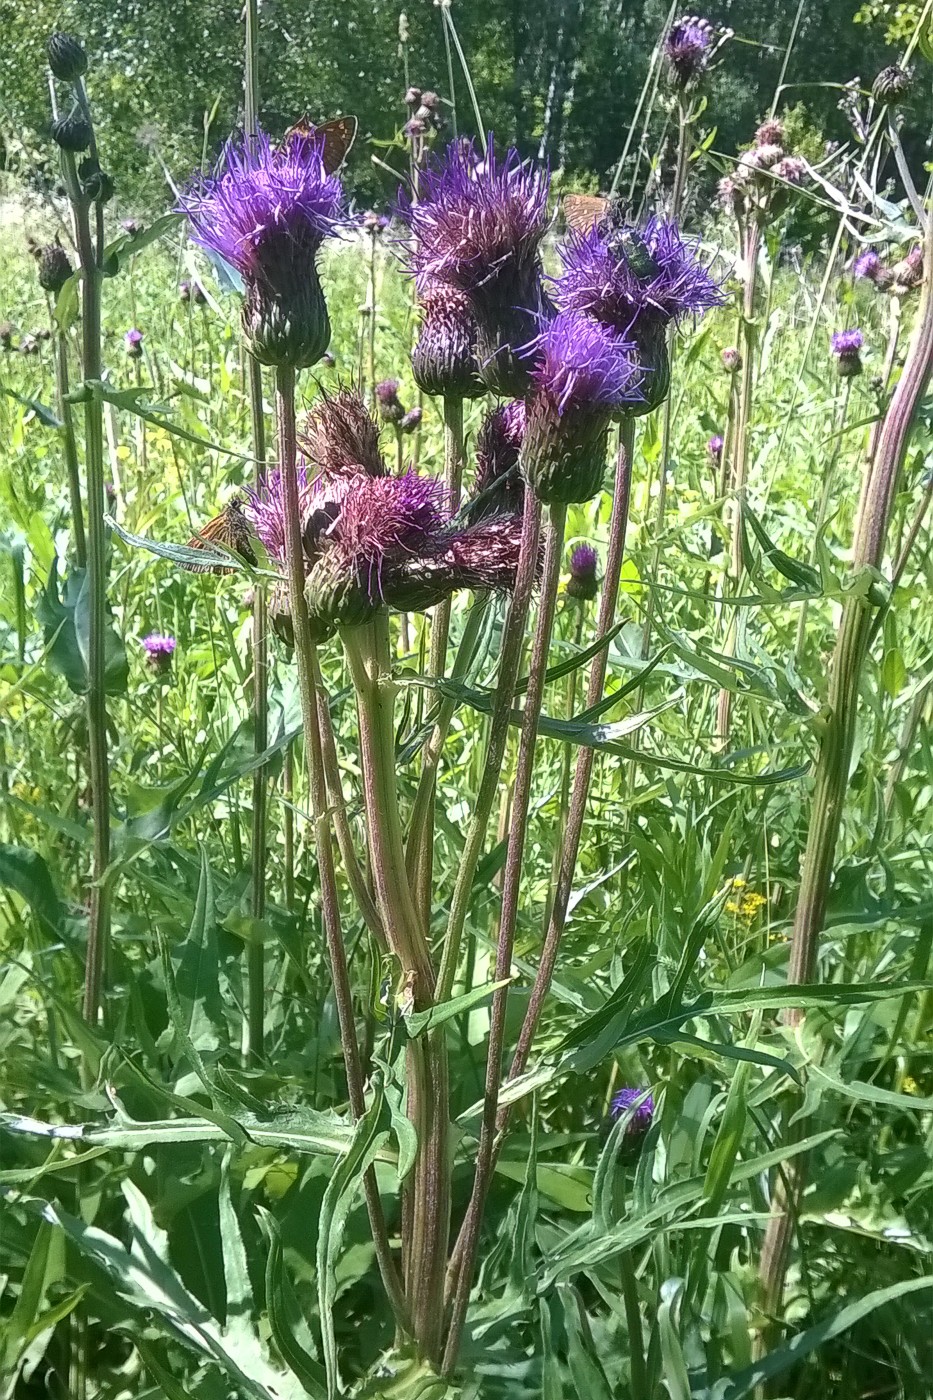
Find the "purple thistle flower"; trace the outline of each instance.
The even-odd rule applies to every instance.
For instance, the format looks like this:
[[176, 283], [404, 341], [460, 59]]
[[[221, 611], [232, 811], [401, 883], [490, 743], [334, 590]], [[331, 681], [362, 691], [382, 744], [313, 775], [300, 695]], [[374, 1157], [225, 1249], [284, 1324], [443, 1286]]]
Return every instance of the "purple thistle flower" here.
[[773, 167], [772, 175], [786, 185], [797, 187], [802, 185], [807, 175], [807, 164], [803, 159], [792, 155], [782, 157]]
[[331, 326], [314, 263], [324, 238], [339, 232], [345, 223], [342, 187], [338, 176], [327, 173], [323, 160], [323, 140], [295, 135], [277, 148], [263, 132], [240, 143], [229, 142], [212, 174], [195, 176], [182, 196], [179, 207], [188, 217], [194, 242], [225, 259], [239, 271], [247, 288], [243, 314], [244, 333], [254, 356], [262, 363], [303, 368], [316, 363], [328, 346]]
[[527, 401], [527, 418], [522, 460], [526, 480], [544, 503], [567, 503], [589, 500], [600, 489], [605, 468], [607, 430], [613, 414], [641, 398], [641, 374], [632, 344], [616, 331], [578, 311], [561, 311], [534, 341], [537, 357], [532, 375], [533, 389]]
[[835, 356], [839, 375], [846, 378], [861, 374], [862, 368], [860, 353], [864, 344], [864, 337], [857, 328], [834, 332], [831, 338], [831, 352]]
[[581, 233], [572, 229], [559, 252], [564, 271], [554, 282], [555, 299], [562, 309], [582, 311], [619, 331], [630, 331], [636, 318], [676, 323], [723, 303], [721, 287], [699, 260], [699, 241], [682, 236], [676, 224], [653, 215], [642, 232], [632, 229], [609, 231], [606, 237], [598, 227]]
[[419, 337], [410, 357], [415, 383], [427, 394], [467, 398], [481, 397], [485, 392], [485, 386], [479, 377], [476, 354], [477, 326], [470, 299], [466, 293], [448, 284], [421, 279], [418, 286], [421, 320]]
[[409, 434], [415, 432], [420, 425], [423, 417], [423, 410], [420, 406], [415, 405], [405, 413], [398, 423], [398, 429], [400, 433]]
[[406, 246], [407, 264], [421, 283], [445, 283], [468, 295], [477, 324], [477, 353], [481, 378], [492, 391], [518, 396], [527, 388], [528, 364], [520, 349], [530, 342], [545, 306], [541, 283], [540, 246], [548, 225], [547, 207], [549, 176], [547, 170], [524, 162], [513, 147], [498, 159], [490, 134], [478, 164], [476, 145], [462, 140], [449, 145], [443, 159], [432, 162], [421, 176], [419, 203], [403, 205], [400, 210], [414, 237]]
[[613, 330], [588, 316], [572, 310], [559, 312], [535, 340], [538, 353], [532, 375], [536, 398], [547, 398], [558, 416], [601, 409], [616, 409], [641, 397], [638, 390], [639, 372], [633, 357], [634, 346]]
[[[246, 489], [244, 512], [249, 523], [263, 545], [272, 562], [284, 569], [286, 561], [284, 482], [279, 468], [273, 468], [262, 477], [256, 490]], [[297, 468], [300, 521], [304, 530], [314, 505], [314, 493], [305, 468]]]
[[852, 265], [852, 274], [854, 278], [876, 282], [883, 268], [883, 264], [880, 256], [875, 248], [865, 248], [855, 258]]
[[569, 563], [570, 577], [566, 589], [567, 595], [581, 601], [590, 601], [595, 598], [598, 590], [597, 572], [599, 560], [598, 552], [592, 545], [582, 544], [575, 547], [571, 553]]
[[620, 1090], [613, 1098], [611, 1108], [611, 1115], [614, 1121], [633, 1110], [632, 1116], [625, 1131], [626, 1136], [634, 1137], [639, 1136], [650, 1128], [653, 1118], [655, 1107], [653, 1096], [643, 1089], [626, 1087]]
[[672, 78], [678, 86], [686, 87], [697, 80], [707, 67], [714, 43], [715, 33], [713, 26], [708, 20], [695, 16], [685, 16], [673, 23], [664, 42], [664, 52], [671, 71]]
[[374, 390], [374, 396], [378, 412], [383, 421], [387, 423], [398, 424], [405, 414], [405, 409], [398, 397], [400, 382], [396, 379], [387, 379], [376, 384]]
[[168, 673], [171, 667], [173, 654], [176, 649], [176, 640], [173, 636], [153, 632], [142, 639], [141, 643], [146, 653], [146, 661], [149, 668], [158, 675], [164, 675]]
[[707, 444], [707, 450], [710, 457], [714, 463], [718, 464], [721, 459], [724, 446], [724, 440], [721, 435], [717, 434], [711, 437]]
[[142, 332], [134, 328], [126, 332], [124, 336], [124, 343], [127, 355], [131, 358], [136, 359], [141, 358], [143, 353], [142, 344], [144, 337]]
[[474, 500], [470, 506], [470, 520], [475, 521], [500, 514], [522, 512], [524, 500], [524, 482], [519, 470], [519, 462], [526, 424], [526, 412], [524, 400], [513, 400], [498, 407], [487, 414], [480, 428], [476, 443], [476, 473], [474, 485]]

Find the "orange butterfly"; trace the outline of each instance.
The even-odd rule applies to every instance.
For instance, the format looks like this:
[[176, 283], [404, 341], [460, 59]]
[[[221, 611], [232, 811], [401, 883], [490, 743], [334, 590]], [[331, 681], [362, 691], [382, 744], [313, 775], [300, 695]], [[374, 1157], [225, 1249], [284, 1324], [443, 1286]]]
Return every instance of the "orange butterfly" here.
[[576, 231], [584, 233], [595, 227], [608, 212], [611, 206], [610, 200], [603, 197], [581, 194], [569, 194], [564, 197], [561, 207], [567, 224]]
[[[207, 522], [187, 543], [189, 549], [209, 549], [217, 543], [255, 567], [258, 561], [251, 544], [252, 532], [243, 510], [242, 498], [238, 496], [232, 499], [219, 514]], [[186, 563], [181, 566], [192, 573], [228, 574], [235, 571], [231, 568], [216, 564], [196, 564]]]
[[322, 161], [327, 175], [334, 174], [344, 163], [355, 141], [358, 129], [358, 119], [354, 116], [341, 116], [316, 125], [305, 116], [286, 132], [285, 141], [294, 136], [304, 139], [312, 139], [321, 144]]

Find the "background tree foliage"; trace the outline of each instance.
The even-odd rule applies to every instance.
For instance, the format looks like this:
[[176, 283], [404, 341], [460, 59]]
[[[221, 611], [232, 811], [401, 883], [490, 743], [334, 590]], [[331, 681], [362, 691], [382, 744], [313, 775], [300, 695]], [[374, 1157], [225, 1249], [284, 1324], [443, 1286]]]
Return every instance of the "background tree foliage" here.
[[[82, 0], [81, 4], [42, 0], [28, 7], [2, 0], [4, 43], [0, 56], [0, 131], [6, 168], [44, 183], [53, 177], [46, 138], [48, 102], [43, 47], [48, 32], [64, 25], [83, 37], [94, 60], [92, 83], [97, 110], [104, 115], [103, 146], [125, 204], [159, 206], [165, 201], [165, 170], [181, 173], [228, 134], [240, 114], [243, 30], [239, 0]], [[482, 0], [452, 11], [469, 60], [484, 123], [529, 152], [540, 149], [575, 182], [607, 187], [632, 118], [667, 9], [664, 0]], [[400, 4], [379, 0], [268, 0], [261, 8], [261, 87], [264, 123], [275, 132], [305, 110], [313, 119], [351, 110], [359, 115], [363, 137], [389, 143], [404, 120], [405, 57], [399, 43]], [[778, 80], [798, 1], [726, 0], [709, 8], [710, 18], [736, 31], [727, 58], [712, 82], [707, 120], [715, 131], [712, 148], [728, 153], [747, 140]], [[859, 0], [825, 0], [802, 7], [786, 101], [804, 103], [810, 121], [829, 137], [845, 135], [836, 86], [860, 74], [867, 82], [889, 58], [881, 27], [854, 26]], [[450, 95], [441, 13], [429, 0], [416, 0], [407, 7], [409, 81]], [[354, 183], [360, 198], [378, 199], [391, 191], [391, 181], [358, 159]], [[455, 69], [457, 114], [462, 125], [475, 125], [461, 73]]]

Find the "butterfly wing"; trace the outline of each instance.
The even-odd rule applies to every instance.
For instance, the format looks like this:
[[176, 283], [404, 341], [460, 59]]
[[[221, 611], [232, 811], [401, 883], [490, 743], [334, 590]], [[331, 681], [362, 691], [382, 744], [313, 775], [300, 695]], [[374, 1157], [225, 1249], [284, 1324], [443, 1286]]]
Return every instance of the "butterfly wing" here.
[[610, 201], [602, 197], [580, 194], [571, 194], [565, 196], [562, 202], [562, 208], [565, 220], [569, 227], [581, 233], [589, 232], [606, 214], [610, 207]]
[[[239, 498], [234, 498], [219, 514], [205, 524], [187, 543], [189, 549], [209, 549], [217, 544], [243, 558], [254, 567], [258, 562], [252, 547], [250, 527], [243, 512]], [[222, 565], [206, 564], [186, 564], [182, 566], [190, 572], [201, 573], [228, 574], [235, 570]]]
[[294, 137], [320, 143], [322, 162], [327, 174], [333, 174], [343, 165], [356, 138], [359, 123], [355, 116], [341, 116], [316, 125], [305, 116], [286, 132], [286, 141]]

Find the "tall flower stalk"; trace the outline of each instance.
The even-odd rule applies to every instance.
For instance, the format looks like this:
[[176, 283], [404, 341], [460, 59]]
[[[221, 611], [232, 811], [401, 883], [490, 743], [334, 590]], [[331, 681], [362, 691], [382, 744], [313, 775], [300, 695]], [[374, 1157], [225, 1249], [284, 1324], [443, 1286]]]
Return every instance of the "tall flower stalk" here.
[[[788, 980], [796, 984], [810, 982], [816, 973], [820, 938], [824, 924], [855, 737], [859, 687], [870, 644], [876, 608], [883, 605], [881, 571], [894, 496], [909, 436], [933, 368], [933, 218], [926, 214], [922, 292], [917, 320], [903, 369], [882, 422], [873, 453], [866, 464], [856, 524], [851, 562], [856, 585], [844, 601], [831, 667], [825, 726], [817, 761], [802, 875], [791, 937]], [[793, 1218], [797, 1214], [806, 1179], [806, 1162], [798, 1154], [792, 1161], [774, 1199], [762, 1253], [761, 1276], [766, 1305], [772, 1314], [778, 1310], [786, 1271]], [[799, 1024], [803, 1013], [797, 1008], [786, 1013], [790, 1025]]]
[[[104, 455], [102, 401], [89, 387], [84, 393], [84, 439], [87, 507], [87, 570], [88, 614], [87, 717], [93, 827], [93, 845], [83, 1006], [84, 1018], [93, 1025], [99, 1016], [110, 934], [110, 796], [107, 726], [105, 634], [106, 624], [106, 552]], [[68, 35], [54, 34], [47, 47], [50, 66], [56, 79], [70, 88], [74, 106], [69, 115], [56, 117], [51, 130], [61, 152], [63, 180], [71, 207], [74, 238], [81, 269], [81, 363], [85, 384], [101, 380], [101, 302], [103, 239], [103, 205], [108, 191], [99, 167], [95, 135], [84, 81], [87, 59], [79, 43]], [[89, 154], [81, 167], [84, 177], [79, 172], [77, 156], [86, 150]]]

